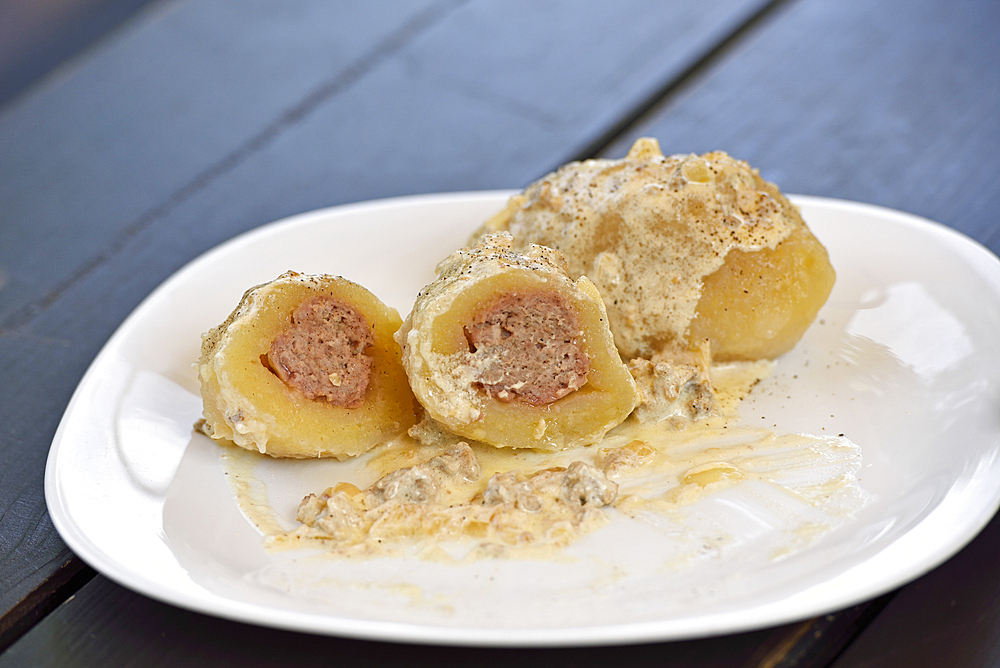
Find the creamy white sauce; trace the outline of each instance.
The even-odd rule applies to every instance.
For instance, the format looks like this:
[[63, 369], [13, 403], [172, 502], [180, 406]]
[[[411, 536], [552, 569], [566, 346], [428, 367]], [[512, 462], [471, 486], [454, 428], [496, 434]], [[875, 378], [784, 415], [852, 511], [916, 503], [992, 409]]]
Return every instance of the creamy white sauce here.
[[[705, 503], [728, 494], [727, 503], [746, 504], [740, 512], [758, 513], [760, 526], [781, 536], [771, 551], [771, 559], [785, 559], [845, 522], [869, 501], [856, 477], [861, 465], [861, 449], [846, 438], [790, 434], [738, 425], [734, 415], [702, 419], [679, 429], [674, 421], [641, 424], [633, 418], [609, 432], [601, 444], [558, 452], [504, 449], [472, 443], [480, 471], [476, 479], [442, 483], [438, 501], [376, 508], [377, 531], [355, 533], [347, 540], [295, 522], [295, 511], [286, 503], [279, 509], [269, 501], [268, 488], [256, 473], [258, 464], [276, 465], [275, 461], [241, 449], [224, 449], [224, 464], [237, 502], [247, 519], [265, 536], [265, 546], [274, 550], [321, 548], [331, 556], [360, 558], [411, 556], [436, 562], [502, 557], [559, 559], [566, 546], [613, 523], [680, 537], [678, 544], [695, 546], [668, 559], [665, 566], [672, 569], [741, 540], [741, 530]], [[571, 508], [558, 500], [558, 491], [543, 501], [540, 511], [526, 512], [521, 508], [486, 508], [480, 499], [492, 475], [516, 470], [526, 477], [552, 467], [566, 467], [578, 460], [605, 472], [617, 485], [617, 497], [606, 507]], [[331, 479], [324, 483], [332, 487], [341, 482], [351, 498], [362, 499], [362, 491], [389, 473], [428, 461], [446, 451], [445, 441], [424, 445], [405, 435], [359, 458], [348, 479]], [[733, 406], [770, 367], [764, 364], [713, 368], [719, 405]]]

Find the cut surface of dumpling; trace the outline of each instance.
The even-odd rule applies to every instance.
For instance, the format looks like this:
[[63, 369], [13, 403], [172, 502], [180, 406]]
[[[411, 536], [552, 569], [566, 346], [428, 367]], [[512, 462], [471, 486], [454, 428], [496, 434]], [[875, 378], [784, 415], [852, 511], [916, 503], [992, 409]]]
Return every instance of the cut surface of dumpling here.
[[322, 275], [310, 276], [289, 272], [270, 282], [248, 290], [237, 308], [224, 323], [205, 334], [198, 368], [204, 407], [205, 432], [216, 439], [230, 440], [240, 446], [278, 457], [345, 457], [359, 454], [409, 428], [415, 421], [415, 401], [401, 365], [399, 348], [393, 337], [401, 322], [399, 315], [363, 287], [339, 277]]
[[477, 246], [454, 253], [438, 267], [439, 277], [419, 293], [413, 311], [396, 336], [403, 347], [403, 360], [414, 394], [432, 418], [457, 435], [498, 446], [552, 450], [593, 443], [628, 416], [638, 401], [634, 382], [614, 347], [601, 297], [588, 279], [569, 280], [557, 251], [533, 245], [523, 253], [512, 253], [509, 234], [485, 237]]

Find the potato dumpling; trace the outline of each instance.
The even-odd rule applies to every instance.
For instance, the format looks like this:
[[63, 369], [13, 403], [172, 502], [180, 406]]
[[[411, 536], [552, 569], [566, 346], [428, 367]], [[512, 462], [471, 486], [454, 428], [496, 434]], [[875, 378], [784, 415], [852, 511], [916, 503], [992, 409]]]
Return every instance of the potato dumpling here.
[[616, 344], [624, 358], [650, 358], [679, 349], [689, 349], [709, 338], [715, 361], [773, 358], [792, 348], [805, 331], [831, 291], [835, 276], [824, 248], [809, 231], [796, 208], [755, 170], [722, 152], [664, 157], [654, 139], [639, 139], [622, 160], [592, 160], [569, 164], [535, 183], [511, 200], [506, 209], [486, 223], [474, 236], [508, 230], [515, 237], [514, 251], [533, 243], [557, 249], [565, 256], [570, 277], [589, 276], [604, 298]]
[[485, 236], [474, 248], [458, 251], [438, 266], [439, 277], [419, 294], [412, 312], [396, 336], [403, 349], [403, 362], [416, 397], [431, 418], [458, 435], [497, 446], [553, 450], [594, 443], [627, 417], [637, 403], [635, 384], [615, 349], [601, 298], [589, 279], [569, 280], [557, 251], [530, 245], [523, 254], [512, 253], [510, 235]]
[[716, 361], [772, 359], [792, 349], [808, 328], [831, 292], [836, 277], [826, 251], [803, 223], [793, 228], [789, 235], [773, 249], [765, 248], [755, 252], [732, 249], [721, 268], [704, 278], [702, 294], [689, 329], [688, 339], [692, 341], [709, 340]]
[[346, 457], [363, 453], [379, 443], [398, 435], [415, 423], [415, 401], [401, 364], [401, 352], [393, 336], [402, 323], [398, 313], [362, 287], [343, 278], [323, 275], [310, 276], [289, 272], [270, 282], [250, 289], [226, 322], [205, 334], [198, 369], [204, 408], [204, 432], [213, 438], [229, 440], [242, 447], [277, 457]]

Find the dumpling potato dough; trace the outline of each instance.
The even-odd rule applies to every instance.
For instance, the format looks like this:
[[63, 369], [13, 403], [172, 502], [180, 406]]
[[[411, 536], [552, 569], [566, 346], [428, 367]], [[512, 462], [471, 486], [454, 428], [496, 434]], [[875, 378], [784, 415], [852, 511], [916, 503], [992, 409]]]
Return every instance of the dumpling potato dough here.
[[536, 243], [557, 249], [565, 256], [571, 277], [589, 276], [604, 298], [615, 340], [623, 358], [650, 358], [673, 349], [691, 349], [708, 338], [715, 361], [752, 360], [775, 357], [793, 348], [830, 294], [835, 278], [826, 250], [809, 230], [795, 206], [752, 168], [722, 152], [664, 157], [654, 139], [639, 139], [622, 160], [591, 160], [567, 165], [530, 186], [476, 233], [511, 232], [515, 251]]
[[239, 446], [277, 457], [330, 457], [343, 458], [361, 453], [409, 428], [415, 421], [415, 401], [401, 364], [399, 347], [392, 336], [402, 323], [399, 315], [364, 288], [338, 276], [311, 276], [288, 272], [273, 281], [250, 289], [227, 321], [204, 335], [198, 367], [205, 417], [203, 431], [215, 439], [229, 439]]
[[419, 293], [412, 312], [396, 336], [403, 349], [403, 362], [415, 394], [431, 418], [460, 436], [499, 446], [553, 450], [594, 443], [627, 417], [638, 401], [634, 382], [615, 349], [602, 299], [589, 279], [569, 280], [558, 252], [530, 244], [523, 253], [512, 253], [510, 235], [487, 235], [475, 247], [456, 252], [438, 266], [438, 278]]

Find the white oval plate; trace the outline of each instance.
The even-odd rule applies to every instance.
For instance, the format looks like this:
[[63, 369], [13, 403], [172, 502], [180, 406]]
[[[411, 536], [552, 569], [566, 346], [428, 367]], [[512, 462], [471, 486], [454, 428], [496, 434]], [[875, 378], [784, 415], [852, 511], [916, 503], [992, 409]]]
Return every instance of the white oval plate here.
[[[111, 338], [82, 378], [53, 441], [46, 468], [45, 494], [54, 525], [72, 550], [104, 575], [143, 594], [203, 613], [286, 629], [394, 641], [475, 645], [567, 645], [667, 640], [736, 632], [813, 616], [870, 598], [916, 578], [958, 551], [989, 521], [1000, 503], [1000, 345], [1000, 262], [972, 240], [930, 221], [873, 206], [811, 197], [795, 197], [806, 219], [830, 252], [839, 280], [816, 325], [741, 408], [744, 423], [783, 431], [845, 436], [860, 446], [864, 460], [857, 477], [870, 502], [838, 526], [826, 526], [813, 541], [782, 528], [781, 507], [734, 493], [712, 496], [689, 512], [716, 512], [720, 535], [697, 537], [706, 544], [683, 560], [662, 558], [675, 544], [622, 517], [587, 537], [558, 560], [483, 560], [463, 565], [403, 559], [334, 561], [303, 552], [267, 553], [258, 530], [240, 513], [218, 447], [191, 429], [201, 410], [193, 364], [199, 354], [200, 334], [224, 319], [247, 288], [289, 270], [338, 274], [363, 284], [405, 315], [418, 289], [431, 280], [435, 263], [464, 242], [471, 230], [505, 204], [507, 191], [421, 196], [332, 208], [296, 216], [239, 236], [190, 263], [149, 296]], [[286, 519], [303, 493], [326, 488], [336, 464], [316, 462], [267, 463], [257, 471], [259, 490]], [[785, 550], [801, 537], [804, 548]]]

